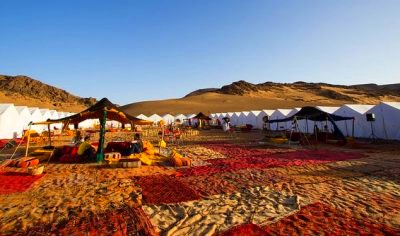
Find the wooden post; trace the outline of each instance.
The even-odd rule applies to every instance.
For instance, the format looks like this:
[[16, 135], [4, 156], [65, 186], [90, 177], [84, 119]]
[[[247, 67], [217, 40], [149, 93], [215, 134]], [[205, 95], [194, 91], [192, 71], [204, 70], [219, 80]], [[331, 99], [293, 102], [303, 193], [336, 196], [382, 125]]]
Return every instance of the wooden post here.
[[105, 128], [107, 116], [107, 110], [104, 109], [103, 112], [102, 117], [100, 120], [100, 133], [99, 144], [96, 157], [97, 162], [102, 163], [104, 159], [104, 150], [103, 150], [105, 139]]
[[48, 131], [49, 145], [50, 147], [52, 145], [51, 136], [50, 127], [50, 123], [48, 123]]
[[30, 130], [31, 126], [29, 126], [28, 133], [27, 143], [26, 148], [25, 157], [27, 157], [29, 148], [30, 138], [30, 132], [31, 128]]

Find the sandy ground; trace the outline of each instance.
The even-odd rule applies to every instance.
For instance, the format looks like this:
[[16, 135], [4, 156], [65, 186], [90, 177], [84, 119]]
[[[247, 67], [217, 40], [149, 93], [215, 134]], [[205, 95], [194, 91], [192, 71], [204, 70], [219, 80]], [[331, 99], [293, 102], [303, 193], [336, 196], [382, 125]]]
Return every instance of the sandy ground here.
[[[136, 210], [125, 218], [117, 222], [121, 225], [138, 224], [138, 217], [152, 225], [153, 230], [144, 231], [149, 234], [176, 235], [211, 235], [224, 232], [235, 226], [251, 223], [264, 227], [281, 222], [287, 222], [302, 209], [313, 204], [322, 204], [328, 208], [347, 215], [356, 220], [367, 219], [400, 232], [400, 152], [397, 144], [387, 145], [368, 146], [368, 149], [355, 149], [347, 147], [324, 146], [324, 148], [357, 152], [365, 154], [364, 158], [320, 164], [266, 168], [246, 168], [204, 176], [174, 177], [183, 169], [159, 166], [143, 166], [138, 169], [116, 169], [104, 168], [97, 164], [61, 164], [53, 163], [46, 166], [45, 175], [24, 192], [0, 195], [0, 234], [6, 234], [41, 232], [66, 234], [65, 227], [76, 227], [74, 222], [89, 216], [96, 215], [108, 223], [107, 212], [118, 212], [128, 206], [145, 210], [142, 216]], [[223, 134], [219, 131], [202, 131], [200, 135], [188, 138], [183, 144], [172, 146], [198, 163], [207, 164], [207, 160], [230, 158], [207, 147], [206, 142], [220, 142], [243, 146], [255, 147], [262, 136], [259, 132], [229, 135]], [[187, 201], [174, 201], [174, 197], [186, 194], [184, 189], [174, 189], [169, 192], [169, 203], [147, 202], [145, 192], [164, 195], [156, 192], [157, 186], [145, 188], [140, 185], [140, 178], [151, 179], [158, 176], [166, 176], [180, 183], [195, 194]], [[294, 151], [286, 147], [274, 147], [265, 145], [259, 148], [274, 152]], [[116, 232], [123, 226], [112, 226], [109, 233]], [[318, 231], [323, 233], [325, 229], [332, 226], [327, 223]], [[306, 233], [300, 226], [296, 226], [299, 234]], [[94, 228], [102, 228], [97, 225], [104, 221], [96, 221]], [[125, 229], [124, 234], [135, 234]]]

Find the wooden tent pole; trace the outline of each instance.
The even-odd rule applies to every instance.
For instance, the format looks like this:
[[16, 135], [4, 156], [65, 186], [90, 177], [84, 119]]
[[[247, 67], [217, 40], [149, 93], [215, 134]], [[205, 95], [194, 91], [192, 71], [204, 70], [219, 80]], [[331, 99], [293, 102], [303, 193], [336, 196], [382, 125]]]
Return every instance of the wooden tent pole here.
[[99, 144], [96, 158], [97, 162], [103, 162], [104, 156], [104, 150], [103, 150], [105, 139], [105, 127], [107, 116], [107, 110], [105, 109], [104, 108], [102, 116], [100, 120], [100, 133]]
[[50, 122], [48, 125], [48, 132], [49, 144], [51, 147], [52, 143], [51, 139], [50, 126]]
[[30, 137], [31, 123], [29, 126], [28, 132], [27, 143], [26, 147], [25, 156], [26, 158], [28, 155], [29, 145], [30, 141]]

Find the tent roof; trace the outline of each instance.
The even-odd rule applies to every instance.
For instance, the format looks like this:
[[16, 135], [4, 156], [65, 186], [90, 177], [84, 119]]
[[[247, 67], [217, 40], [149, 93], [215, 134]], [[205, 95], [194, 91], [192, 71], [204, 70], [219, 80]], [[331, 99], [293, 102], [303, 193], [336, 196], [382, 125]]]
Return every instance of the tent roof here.
[[341, 107], [337, 107], [323, 106], [316, 106], [316, 108], [324, 112], [332, 114], [333, 113]]
[[194, 117], [192, 118], [197, 119], [208, 120], [212, 120], [211, 119], [210, 117], [205, 115], [201, 112], [200, 112]]
[[334, 121], [347, 120], [354, 119], [354, 117], [346, 117], [330, 114], [319, 109], [315, 107], [311, 107], [307, 106], [308, 107], [302, 107], [300, 111], [293, 115], [287, 118], [283, 119], [270, 120], [269, 123], [282, 122], [290, 121], [294, 119], [295, 117], [299, 120], [303, 119], [307, 119], [313, 121], [325, 121], [330, 118]]
[[85, 120], [90, 119], [101, 119], [103, 115], [103, 111], [106, 110], [107, 112], [107, 120], [114, 120], [126, 124], [130, 123], [135, 124], [149, 124], [149, 122], [137, 118], [125, 113], [121, 110], [114, 104], [110, 102], [107, 98], [104, 98], [92, 106], [85, 110], [79, 113], [73, 115], [58, 119], [52, 120], [47, 120], [50, 122], [59, 123], [57, 122], [79, 123]]
[[4, 113], [9, 107], [13, 106], [13, 104], [0, 104], [0, 114]]
[[263, 113], [269, 116], [271, 116], [273, 114], [274, 110], [262, 110]]
[[382, 102], [382, 104], [385, 104], [400, 110], [400, 102]]
[[250, 111], [250, 113], [255, 115], [256, 116], [257, 116], [263, 111], [257, 110], [253, 110], [255, 111]]
[[373, 107], [375, 106], [373, 105], [367, 105], [351, 104], [346, 104], [339, 109], [338, 110], [342, 109], [343, 108], [348, 108], [353, 110], [358, 113], [363, 114], [365, 113]]

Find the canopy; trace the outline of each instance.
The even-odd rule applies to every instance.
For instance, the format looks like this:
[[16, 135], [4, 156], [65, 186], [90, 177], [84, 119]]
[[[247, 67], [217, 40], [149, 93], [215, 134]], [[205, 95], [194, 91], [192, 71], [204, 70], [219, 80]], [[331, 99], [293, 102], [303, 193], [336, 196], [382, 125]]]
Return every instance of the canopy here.
[[314, 107], [306, 106], [308, 107], [304, 107], [299, 111], [293, 115], [289, 117], [283, 119], [279, 119], [269, 120], [268, 122], [270, 123], [285, 122], [293, 120], [295, 118], [298, 120], [307, 119], [313, 121], [322, 121], [331, 120], [336, 121], [347, 120], [351, 120], [355, 118], [353, 117], [347, 117], [331, 114]]
[[[334, 135], [338, 138], [343, 139], [344, 142], [346, 142], [346, 138], [345, 137], [336, 124], [335, 121], [350, 120], [354, 120], [354, 117], [347, 117], [336, 115], [330, 114], [317, 108], [306, 106], [308, 107], [304, 107], [299, 111], [295, 114], [287, 118], [281, 119], [270, 120], [267, 122], [272, 123], [281, 122], [285, 122], [293, 120], [300, 120], [304, 119], [314, 121], [330, 121], [334, 128]], [[354, 131], [354, 126], [353, 129]]]
[[60, 122], [72, 124], [77, 124], [85, 120], [90, 119], [97, 119], [101, 120], [103, 117], [103, 112], [106, 111], [106, 118], [109, 120], [114, 120], [119, 122], [123, 124], [128, 124], [135, 125], [133, 124], [142, 125], [147, 125], [153, 122], [143, 120], [127, 114], [121, 110], [114, 104], [110, 102], [107, 98], [104, 98], [89, 108], [79, 113], [73, 115], [58, 119], [53, 120], [49, 119], [46, 121], [53, 123], [60, 123]]
[[205, 115], [201, 112], [197, 114], [197, 115], [192, 118], [192, 119], [207, 120], [211, 120], [211, 118]]

